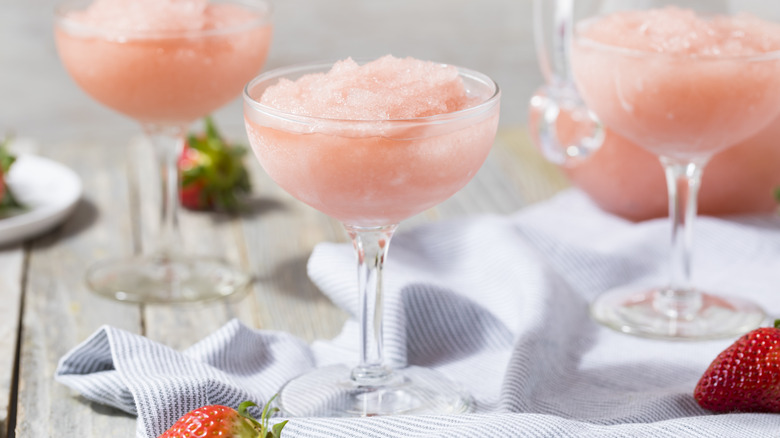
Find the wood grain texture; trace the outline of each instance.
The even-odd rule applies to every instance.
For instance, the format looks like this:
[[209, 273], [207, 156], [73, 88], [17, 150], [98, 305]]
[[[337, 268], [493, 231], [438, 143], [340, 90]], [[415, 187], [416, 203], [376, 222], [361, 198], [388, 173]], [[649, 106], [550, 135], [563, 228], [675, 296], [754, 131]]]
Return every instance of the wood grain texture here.
[[16, 362], [17, 338], [21, 306], [21, 302], [24, 283], [24, 272], [25, 252], [22, 243], [0, 248], [0, 402], [0, 438], [6, 438], [9, 424], [9, 413], [11, 406], [11, 392]]
[[82, 437], [131, 436], [135, 426], [135, 418], [87, 401], [52, 378], [59, 358], [106, 323], [138, 334], [141, 328], [139, 307], [98, 297], [86, 290], [83, 278], [87, 265], [105, 257], [132, 254], [131, 230], [132, 219], [129, 214], [127, 177], [124, 168], [124, 148], [122, 144], [83, 143], [62, 144], [50, 154], [51, 158], [72, 168], [81, 178], [84, 185], [84, 197], [70, 218], [60, 227], [33, 242], [29, 259], [21, 338], [21, 349], [16, 427], [16, 437], [78, 436]]
[[[231, 319], [237, 318], [253, 326], [254, 302], [244, 294], [213, 302], [169, 305], [151, 304], [143, 306], [144, 334], [148, 337], [178, 350], [184, 349], [216, 330]], [[220, 257], [241, 268], [248, 270], [240, 224], [238, 219], [225, 215], [179, 209], [179, 217], [182, 251], [187, 254]], [[128, 171], [132, 181], [136, 207], [136, 231], [139, 235], [140, 251], [146, 253], [153, 251], [157, 242], [161, 208], [161, 187], [157, 172], [158, 166], [152, 146], [145, 138], [139, 136], [132, 140], [128, 153]]]

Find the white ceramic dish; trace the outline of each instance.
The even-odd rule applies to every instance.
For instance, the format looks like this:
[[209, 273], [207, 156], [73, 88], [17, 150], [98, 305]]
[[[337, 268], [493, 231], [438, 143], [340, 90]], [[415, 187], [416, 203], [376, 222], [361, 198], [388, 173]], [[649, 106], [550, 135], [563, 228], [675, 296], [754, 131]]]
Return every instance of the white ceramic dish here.
[[25, 154], [19, 155], [6, 178], [7, 185], [19, 202], [26, 206], [28, 210], [22, 213], [0, 219], [0, 247], [34, 237], [51, 229], [66, 219], [74, 209], [81, 196], [82, 185], [77, 173], [57, 162], [38, 156]]

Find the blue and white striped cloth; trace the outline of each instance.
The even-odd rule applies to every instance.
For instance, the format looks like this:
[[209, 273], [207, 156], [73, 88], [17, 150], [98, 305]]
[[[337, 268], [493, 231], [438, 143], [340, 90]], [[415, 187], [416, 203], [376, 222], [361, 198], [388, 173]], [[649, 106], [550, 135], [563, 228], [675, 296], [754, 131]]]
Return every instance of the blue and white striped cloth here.
[[[507, 437], [780, 437], [780, 414], [711, 414], [699, 408], [691, 395], [695, 384], [712, 359], [734, 340], [678, 343], [629, 337], [602, 327], [590, 320], [587, 304], [598, 294], [617, 285], [663, 283], [667, 269], [668, 227], [665, 220], [632, 223], [601, 212], [580, 193], [572, 190], [511, 216], [482, 216], [434, 223], [398, 233], [393, 242], [386, 271], [386, 355], [394, 365], [412, 364], [432, 367], [466, 387], [476, 399], [476, 412], [458, 416], [354, 418], [294, 418], [284, 430], [284, 437], [441, 437], [464, 436]], [[252, 330], [235, 321], [182, 353], [114, 328], [104, 327], [62, 359], [56, 374], [57, 380], [81, 392], [85, 397], [139, 415], [137, 437], [156, 437], [186, 411], [204, 404], [236, 405], [245, 398], [264, 402], [288, 379], [316, 365], [334, 364], [356, 355], [356, 322], [349, 320], [338, 338], [308, 345], [286, 333]], [[701, 217], [696, 224], [694, 282], [703, 289], [743, 297], [761, 304], [772, 315], [780, 315], [780, 219], [768, 216], [724, 219]], [[352, 248], [346, 244], [322, 244], [316, 248], [308, 264], [309, 276], [334, 303], [355, 315], [357, 299]]]

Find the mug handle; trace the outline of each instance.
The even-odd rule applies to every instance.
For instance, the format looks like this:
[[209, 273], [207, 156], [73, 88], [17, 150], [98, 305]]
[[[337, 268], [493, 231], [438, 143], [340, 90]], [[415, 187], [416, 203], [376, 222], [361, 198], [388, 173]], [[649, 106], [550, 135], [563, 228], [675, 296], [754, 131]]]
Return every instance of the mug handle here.
[[[573, 22], [573, 14], [574, 0], [534, 0], [534, 32], [538, 59], [547, 84], [538, 89], [530, 101], [529, 116], [529, 127], [532, 138], [546, 159], [558, 165], [570, 165], [586, 158], [599, 149], [604, 139], [605, 131], [597, 116], [588, 108], [582, 100], [574, 82], [570, 62], [571, 45], [574, 31]], [[551, 32], [547, 31], [549, 21], [553, 22]], [[551, 5], [553, 11], [548, 11]]]

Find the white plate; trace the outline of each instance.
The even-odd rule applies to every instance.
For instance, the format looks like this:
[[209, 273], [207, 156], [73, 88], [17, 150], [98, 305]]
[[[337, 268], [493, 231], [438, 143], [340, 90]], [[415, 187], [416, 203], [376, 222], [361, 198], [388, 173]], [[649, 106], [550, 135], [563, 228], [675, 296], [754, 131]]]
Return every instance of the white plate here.
[[6, 178], [7, 184], [17, 200], [29, 210], [20, 214], [0, 219], [0, 246], [30, 238], [47, 231], [59, 224], [72, 212], [82, 194], [82, 184], [77, 174], [70, 169], [54, 161], [34, 155], [19, 155]]

